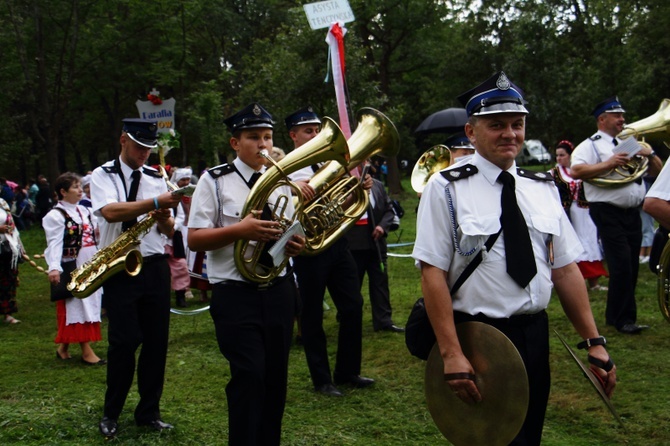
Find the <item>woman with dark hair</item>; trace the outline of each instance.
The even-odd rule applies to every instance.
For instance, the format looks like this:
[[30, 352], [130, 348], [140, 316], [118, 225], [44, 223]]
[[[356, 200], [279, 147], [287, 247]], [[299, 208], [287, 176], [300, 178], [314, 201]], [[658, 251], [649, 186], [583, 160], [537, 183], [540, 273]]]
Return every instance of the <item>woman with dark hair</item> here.
[[[45, 258], [48, 264], [48, 276], [51, 284], [58, 285], [61, 280], [70, 280], [61, 277], [61, 273], [64, 269], [63, 264], [76, 261], [76, 267], [80, 266], [92, 257], [97, 250], [95, 232], [95, 218], [88, 208], [77, 204], [83, 195], [79, 175], [67, 172], [58, 177], [54, 186], [59, 201], [45, 216], [42, 223], [47, 239], [47, 247], [45, 251]], [[72, 297], [56, 301], [58, 332], [54, 342], [59, 344], [56, 354], [57, 359], [70, 360], [69, 343], [79, 343], [82, 351], [82, 362], [88, 365], [104, 365], [106, 361], [98, 357], [91, 347], [90, 342], [101, 341], [100, 317], [102, 289], [99, 289], [87, 298], [81, 299]]]
[[588, 203], [585, 197], [582, 181], [572, 178], [570, 171], [570, 157], [574, 147], [570, 141], [564, 140], [558, 143], [555, 149], [557, 164], [551, 171], [560, 196], [561, 202], [566, 213], [570, 219], [584, 249], [581, 257], [577, 259], [577, 264], [583, 276], [588, 282], [589, 289], [595, 291], [599, 290], [606, 291], [607, 287], [597, 284], [600, 276], [609, 276], [602, 263], [602, 253], [598, 241], [597, 229], [589, 214]]

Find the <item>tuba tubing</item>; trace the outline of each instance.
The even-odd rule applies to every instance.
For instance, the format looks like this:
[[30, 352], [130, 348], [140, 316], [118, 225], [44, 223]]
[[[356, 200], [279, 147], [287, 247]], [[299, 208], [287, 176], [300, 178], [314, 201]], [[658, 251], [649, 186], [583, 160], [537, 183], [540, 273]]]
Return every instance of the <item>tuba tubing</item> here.
[[452, 165], [453, 159], [451, 152], [447, 146], [439, 144], [430, 148], [425, 152], [421, 156], [414, 167], [411, 176], [411, 185], [414, 191], [418, 193], [422, 193], [428, 181], [433, 174], [442, 170]]
[[670, 239], [666, 243], [659, 259], [657, 285], [657, 294], [659, 306], [662, 314], [667, 321], [670, 322]]
[[378, 110], [366, 107], [357, 112], [357, 128], [348, 141], [351, 157], [347, 164], [334, 160], [323, 166], [316, 172], [309, 182], [316, 192], [315, 198], [305, 205], [305, 210], [300, 221], [306, 233], [306, 244], [303, 255], [315, 255], [324, 251], [348, 231], [365, 212], [369, 204], [368, 192], [362, 189], [359, 178], [350, 176], [349, 172], [371, 157], [377, 155], [388, 157], [397, 155], [400, 145], [398, 132], [391, 120]]
[[[293, 151], [267, 169], [252, 188], [246, 201], [241, 214], [243, 218], [253, 211], [260, 213], [276, 188], [289, 185], [295, 197], [280, 196], [278, 201], [275, 205], [275, 209], [285, 209], [287, 200], [293, 199], [295, 207], [293, 215], [289, 218], [284, 215], [273, 215], [273, 220], [280, 222], [284, 230], [297, 219], [301, 219], [304, 200], [300, 188], [288, 178], [290, 174], [305, 167], [328, 161], [344, 164], [348, 163], [350, 156], [347, 141], [338, 125], [331, 119], [325, 116], [320, 133], [311, 140]], [[272, 267], [260, 265], [260, 256], [265, 247], [266, 243], [240, 239], [235, 242], [234, 249], [234, 258], [237, 269], [244, 278], [252, 282], [263, 283], [271, 281], [283, 271], [288, 261], [287, 258], [280, 264]]]

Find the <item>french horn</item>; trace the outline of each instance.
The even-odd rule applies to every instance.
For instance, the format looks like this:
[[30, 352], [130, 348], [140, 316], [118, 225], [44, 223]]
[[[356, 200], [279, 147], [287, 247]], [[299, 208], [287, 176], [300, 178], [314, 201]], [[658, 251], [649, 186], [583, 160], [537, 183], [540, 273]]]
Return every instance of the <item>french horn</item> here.
[[[656, 113], [648, 117], [626, 125], [622, 131], [617, 137], [621, 139], [635, 138], [641, 146], [649, 148], [651, 151], [651, 146], [647, 140], [654, 142], [661, 142], [665, 148], [670, 147], [667, 141], [670, 136], [670, 99], [663, 99]], [[647, 171], [649, 162], [647, 157], [633, 156], [628, 163], [611, 170], [604, 175], [589, 179], [583, 180], [591, 184], [599, 187], [610, 188], [615, 188], [624, 186], [642, 177]]]
[[422, 193], [428, 181], [433, 174], [442, 170], [450, 166], [452, 162], [452, 154], [448, 147], [441, 144], [439, 144], [432, 147], [422, 154], [413, 169], [411, 176], [411, 185], [414, 191], [418, 193]]
[[[280, 195], [269, 208], [274, 209], [272, 219], [280, 223], [281, 228], [285, 230], [297, 219], [301, 218], [304, 213], [305, 201], [299, 186], [289, 179], [290, 174], [308, 166], [329, 161], [346, 165], [350, 158], [348, 145], [345, 137], [338, 125], [330, 118], [324, 117], [320, 133], [308, 142], [291, 152], [277, 163], [268, 155], [262, 154], [268, 161], [272, 160], [272, 166], [265, 171], [251, 189], [242, 211], [242, 217], [253, 211], [261, 212], [275, 190], [280, 187], [287, 186], [291, 189], [293, 196]], [[267, 243], [242, 239], [238, 239], [234, 246], [234, 258], [237, 269], [244, 278], [252, 282], [263, 283], [271, 281], [283, 271], [289, 259], [286, 259], [278, 265], [264, 265], [261, 261], [261, 256]], [[288, 200], [293, 200], [295, 209], [292, 215], [286, 215]]]

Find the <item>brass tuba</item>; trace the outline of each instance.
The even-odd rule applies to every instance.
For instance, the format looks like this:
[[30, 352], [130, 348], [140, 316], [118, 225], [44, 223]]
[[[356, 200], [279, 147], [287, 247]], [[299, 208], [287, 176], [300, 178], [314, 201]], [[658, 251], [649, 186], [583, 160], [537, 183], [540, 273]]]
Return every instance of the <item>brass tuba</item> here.
[[658, 267], [657, 291], [659, 306], [662, 314], [667, 321], [670, 322], [670, 239], [665, 245], [660, 257]]
[[[638, 140], [639, 144], [645, 147], [652, 148], [646, 140], [654, 142], [662, 142], [665, 148], [669, 148], [667, 140], [670, 135], [670, 99], [663, 99], [657, 112], [650, 116], [630, 124], [625, 125], [621, 133], [617, 136], [621, 139], [632, 137]], [[638, 179], [644, 175], [648, 168], [648, 160], [646, 157], [634, 156], [626, 165], [618, 167], [599, 177], [583, 180], [596, 186], [607, 188], [614, 188], [623, 186]]]
[[316, 255], [328, 248], [348, 230], [365, 212], [369, 204], [368, 194], [361, 186], [359, 178], [351, 176], [349, 172], [371, 157], [378, 154], [387, 157], [396, 155], [399, 150], [399, 135], [394, 125], [383, 113], [371, 108], [363, 108], [357, 112], [358, 126], [348, 141], [351, 158], [348, 163], [334, 160], [321, 167], [308, 182], [317, 194], [306, 206], [300, 218], [306, 235], [305, 255]]
[[444, 145], [439, 144], [432, 147], [422, 154], [413, 169], [411, 177], [411, 184], [414, 191], [418, 193], [422, 193], [428, 181], [433, 174], [442, 170], [450, 166], [452, 162], [452, 156], [448, 147]]
[[[328, 161], [346, 164], [349, 160], [349, 151], [346, 139], [338, 125], [331, 119], [327, 117], [323, 119], [322, 128], [318, 135], [308, 142], [290, 153], [267, 169], [252, 188], [246, 201], [241, 214], [243, 218], [252, 211], [261, 211], [268, 201], [275, 188], [288, 185], [297, 199], [281, 195], [274, 204], [273, 220], [278, 221], [284, 230], [303, 214], [304, 200], [300, 187], [289, 179], [290, 174], [305, 167]], [[260, 259], [266, 243], [240, 239], [235, 242], [234, 249], [234, 258], [236, 266], [241, 275], [248, 280], [260, 283], [268, 282], [278, 276], [285, 267], [288, 259], [276, 266], [262, 265]], [[293, 215], [288, 217], [284, 214], [288, 200], [293, 200], [295, 207]], [[267, 159], [272, 159], [268, 154]]]
[[[95, 255], [84, 264], [72, 272], [70, 281], [67, 286], [67, 290], [71, 292], [74, 296], [82, 299], [89, 296], [103, 285], [105, 281], [114, 275], [124, 270], [130, 276], [135, 276], [140, 273], [143, 263], [143, 258], [138, 248], [141, 242], [141, 238], [146, 235], [156, 222], [152, 211], [146, 216], [120, 235], [109, 245], [97, 251]], [[174, 190], [178, 187], [170, 182], [163, 167], [159, 165], [159, 169], [170, 190]]]

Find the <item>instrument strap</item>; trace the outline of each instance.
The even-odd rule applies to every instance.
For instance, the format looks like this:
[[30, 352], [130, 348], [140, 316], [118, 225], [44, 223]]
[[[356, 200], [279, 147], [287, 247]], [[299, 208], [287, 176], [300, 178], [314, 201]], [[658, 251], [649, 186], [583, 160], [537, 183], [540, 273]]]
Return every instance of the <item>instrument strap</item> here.
[[501, 228], [497, 233], [490, 235], [485, 244], [483, 248], [478, 252], [470, 263], [466, 267], [456, 281], [453, 286], [450, 290], [450, 294], [453, 296], [479, 265], [483, 258], [483, 250], [489, 251], [495, 243], [500, 234], [502, 230], [502, 226]]

